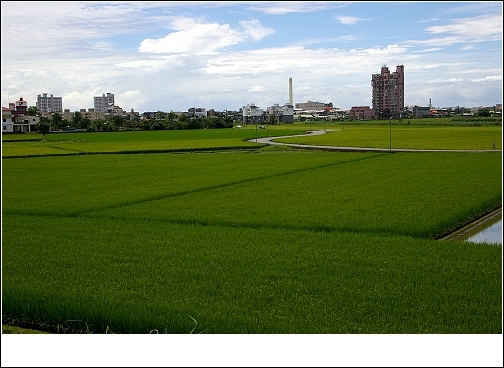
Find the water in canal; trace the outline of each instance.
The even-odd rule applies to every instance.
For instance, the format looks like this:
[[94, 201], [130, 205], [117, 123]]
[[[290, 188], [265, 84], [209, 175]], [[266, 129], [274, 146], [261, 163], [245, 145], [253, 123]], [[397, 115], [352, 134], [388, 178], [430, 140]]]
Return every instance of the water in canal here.
[[503, 245], [502, 224], [502, 216], [493, 219], [483, 224], [479, 227], [474, 229], [463, 237], [462, 240], [478, 243], [498, 244]]

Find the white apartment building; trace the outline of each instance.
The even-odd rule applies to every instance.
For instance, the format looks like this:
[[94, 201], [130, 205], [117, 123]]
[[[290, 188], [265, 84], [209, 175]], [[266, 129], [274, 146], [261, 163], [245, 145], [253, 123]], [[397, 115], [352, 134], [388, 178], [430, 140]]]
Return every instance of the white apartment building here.
[[54, 97], [52, 93], [49, 97], [47, 93], [43, 93], [42, 95], [38, 95], [36, 105], [37, 110], [41, 113], [48, 113], [61, 112], [63, 111], [62, 104], [62, 97]]
[[13, 127], [12, 110], [9, 108], [2, 107], [2, 133], [10, 133], [14, 132]]
[[114, 96], [115, 95], [111, 93], [107, 93], [100, 96], [98, 96], [94, 97], [94, 111], [99, 112], [107, 112], [110, 106], [111, 107], [115, 106]]

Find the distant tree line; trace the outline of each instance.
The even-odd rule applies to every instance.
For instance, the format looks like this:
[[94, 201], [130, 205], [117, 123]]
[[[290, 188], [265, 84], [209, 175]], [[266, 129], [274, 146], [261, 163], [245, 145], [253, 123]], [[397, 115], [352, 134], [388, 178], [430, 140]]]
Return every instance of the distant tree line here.
[[37, 130], [45, 135], [50, 130], [55, 131], [69, 129], [79, 129], [89, 131], [109, 131], [132, 130], [172, 130], [232, 128], [234, 123], [233, 117], [223, 114], [207, 117], [190, 116], [187, 114], [177, 114], [172, 111], [168, 113], [160, 111], [153, 113], [144, 114], [143, 120], [137, 117], [127, 118], [122, 116], [114, 115], [108, 116], [104, 119], [100, 119], [92, 121], [85, 117], [79, 110], [73, 113], [70, 121], [64, 119], [60, 113], [52, 113], [50, 117], [45, 116], [40, 114], [35, 106], [30, 106], [27, 110], [27, 115], [39, 116], [40, 120], [37, 126]]
[[168, 113], [160, 111], [154, 113], [145, 113], [144, 118], [137, 123], [137, 128], [144, 130], [172, 130], [195, 129], [205, 129], [228, 128], [232, 128], [234, 121], [232, 117], [224, 115], [205, 117], [190, 116], [187, 114], [178, 115], [172, 111]]

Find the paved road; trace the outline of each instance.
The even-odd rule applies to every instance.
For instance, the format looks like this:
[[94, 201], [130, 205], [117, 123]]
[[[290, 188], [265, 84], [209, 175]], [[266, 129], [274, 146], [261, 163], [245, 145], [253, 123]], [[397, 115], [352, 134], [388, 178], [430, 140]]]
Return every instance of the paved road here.
[[248, 142], [275, 145], [281, 145], [294, 147], [308, 149], [319, 149], [335, 151], [356, 151], [363, 152], [361, 151], [384, 152], [476, 152], [501, 152], [501, 150], [454, 150], [432, 149], [428, 150], [424, 149], [413, 149], [387, 148], [354, 147], [332, 146], [325, 146], [301, 144], [297, 144], [274, 142], [273, 139], [304, 136], [309, 136], [327, 134], [327, 130], [317, 130], [315, 131], [310, 131], [306, 134], [283, 136], [250, 139]]

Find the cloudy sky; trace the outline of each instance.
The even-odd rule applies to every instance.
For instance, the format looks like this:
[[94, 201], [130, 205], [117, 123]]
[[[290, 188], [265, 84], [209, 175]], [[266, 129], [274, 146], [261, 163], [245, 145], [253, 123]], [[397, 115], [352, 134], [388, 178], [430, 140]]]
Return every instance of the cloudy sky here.
[[1, 1], [1, 38], [2, 107], [23, 97], [30, 106], [35, 106], [38, 94], [47, 93], [63, 98], [63, 108], [73, 110], [93, 107], [93, 97], [109, 92], [114, 94], [116, 104], [128, 111], [186, 111], [193, 106], [219, 110], [236, 110], [251, 102], [263, 108], [277, 103], [281, 105], [289, 101], [288, 80], [293, 78], [293, 103], [312, 101], [324, 102], [343, 109], [359, 105], [371, 106], [371, 76], [385, 65], [393, 72], [398, 64], [403, 64], [405, 71], [405, 105], [427, 106], [431, 99], [433, 107], [466, 107], [491, 106], [502, 102], [502, 2], [258, 2], [197, 2], [45, 1], [41, 2]]

